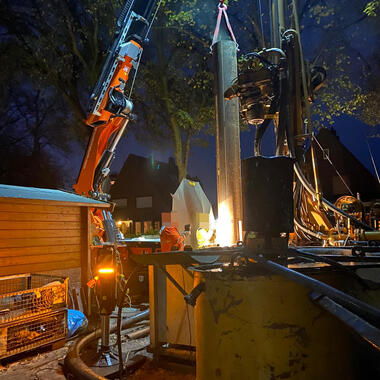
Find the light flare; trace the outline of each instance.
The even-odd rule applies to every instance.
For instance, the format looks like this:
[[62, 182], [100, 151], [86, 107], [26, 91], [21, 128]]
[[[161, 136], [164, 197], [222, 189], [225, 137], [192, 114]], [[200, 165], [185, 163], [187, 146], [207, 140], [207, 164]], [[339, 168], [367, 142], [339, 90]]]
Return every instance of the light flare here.
[[223, 202], [218, 205], [218, 218], [216, 222], [216, 242], [221, 246], [233, 246], [233, 225], [232, 214], [226, 202]]
[[114, 268], [101, 268], [97, 271], [101, 274], [110, 274], [114, 273]]

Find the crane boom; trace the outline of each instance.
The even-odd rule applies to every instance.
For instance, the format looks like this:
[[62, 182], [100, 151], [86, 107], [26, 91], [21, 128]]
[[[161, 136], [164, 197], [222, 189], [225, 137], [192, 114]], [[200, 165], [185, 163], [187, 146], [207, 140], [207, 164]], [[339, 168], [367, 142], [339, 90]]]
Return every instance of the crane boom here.
[[93, 128], [90, 140], [86, 150], [77, 182], [72, 188], [79, 194], [99, 199], [106, 199], [107, 195], [103, 193], [102, 185], [109, 172], [110, 165], [114, 157], [114, 153], [118, 143], [124, 132], [129, 121], [135, 117], [132, 113], [133, 103], [126, 94], [127, 85], [131, 69], [137, 69], [150, 25], [148, 21], [158, 0], [127, 0], [117, 21], [117, 28], [113, 43], [107, 55], [102, 71], [91, 95], [88, 114], [85, 124]]

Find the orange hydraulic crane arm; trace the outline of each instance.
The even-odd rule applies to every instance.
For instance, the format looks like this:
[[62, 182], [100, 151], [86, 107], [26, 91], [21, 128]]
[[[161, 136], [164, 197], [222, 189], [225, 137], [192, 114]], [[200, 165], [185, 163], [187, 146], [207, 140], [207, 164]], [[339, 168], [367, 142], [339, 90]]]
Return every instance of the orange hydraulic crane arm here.
[[134, 118], [132, 112], [133, 104], [127, 95], [126, 87], [130, 73], [133, 67], [137, 71], [142, 51], [142, 46], [145, 41], [150, 28], [149, 19], [157, 0], [127, 0], [117, 22], [117, 30], [113, 44], [108, 54], [101, 74], [91, 97], [88, 117], [84, 122], [93, 129], [92, 134], [81, 167], [77, 182], [72, 188], [79, 194], [105, 200], [107, 199], [107, 195], [103, 193], [102, 185], [109, 172], [110, 165], [114, 157], [114, 153], [118, 143], [124, 132], [129, 120]]
[[95, 174], [96, 170], [107, 147], [108, 142], [112, 134], [118, 131], [122, 128], [123, 133], [128, 120], [119, 118], [117, 119], [113, 119], [102, 126], [95, 128], [92, 132], [91, 136], [82, 165], [77, 182], [73, 187], [76, 193], [87, 196], [92, 196], [98, 199], [98, 195], [95, 190], [100, 191], [100, 189], [96, 187]]

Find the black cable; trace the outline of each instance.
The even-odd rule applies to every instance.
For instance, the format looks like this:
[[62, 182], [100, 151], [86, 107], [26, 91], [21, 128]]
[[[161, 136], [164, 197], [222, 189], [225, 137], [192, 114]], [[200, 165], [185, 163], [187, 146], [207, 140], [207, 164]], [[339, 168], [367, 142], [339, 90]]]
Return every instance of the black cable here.
[[263, 123], [261, 125], [257, 125], [256, 130], [254, 142], [254, 156], [260, 156], [261, 154], [261, 144], [263, 136], [267, 129], [269, 125], [271, 120], [269, 119], [265, 119]]
[[[188, 323], [189, 334], [190, 342], [189, 346], [191, 346], [192, 338], [191, 327], [189, 311], [189, 306], [186, 302], [186, 311]], [[186, 293], [185, 278], [184, 273], [184, 269], [182, 266], [182, 272], [183, 288], [185, 291]]]
[[245, 55], [245, 57], [249, 57], [252, 56], [257, 58], [264, 64], [268, 67], [271, 67], [276, 66], [257, 52], [250, 52]]
[[122, 310], [122, 306], [124, 302], [125, 296], [126, 287], [122, 288], [120, 287], [121, 294], [119, 296], [119, 301], [117, 319], [117, 329], [116, 327], [117, 335], [117, 344], [118, 348], [119, 364], [119, 378], [122, 379], [123, 374], [124, 370], [123, 359], [122, 351], [121, 334], [121, 326]]

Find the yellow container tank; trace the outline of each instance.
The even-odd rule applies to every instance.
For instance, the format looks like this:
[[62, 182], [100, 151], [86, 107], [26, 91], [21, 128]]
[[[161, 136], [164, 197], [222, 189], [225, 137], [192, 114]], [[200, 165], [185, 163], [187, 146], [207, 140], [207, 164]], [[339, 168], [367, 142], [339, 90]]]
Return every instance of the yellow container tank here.
[[356, 368], [362, 368], [358, 357], [354, 357], [354, 350], [357, 346], [347, 328], [339, 321], [313, 303], [309, 297], [310, 289], [277, 275], [258, 274], [246, 276], [233, 270], [219, 272], [195, 272], [195, 285], [201, 281], [205, 282], [205, 292], [198, 297], [195, 314], [197, 380], [230, 380], [234, 379], [271, 380], [283, 379], [330, 380], [364, 378], [356, 375]]

